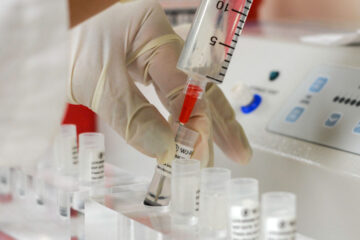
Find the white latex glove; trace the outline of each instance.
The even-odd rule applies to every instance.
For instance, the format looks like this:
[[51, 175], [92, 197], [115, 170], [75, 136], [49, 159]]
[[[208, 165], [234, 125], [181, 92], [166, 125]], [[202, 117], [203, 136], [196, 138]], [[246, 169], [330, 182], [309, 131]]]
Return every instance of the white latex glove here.
[[[173, 31], [161, 7], [155, 0], [138, 0], [129, 2], [116, 4], [108, 9], [78, 26], [72, 32], [72, 50], [71, 77], [69, 83], [69, 98], [75, 103], [86, 105], [94, 111], [116, 130], [127, 142], [140, 151], [149, 156], [157, 158], [159, 163], [170, 163], [174, 157], [175, 151], [174, 134], [169, 123], [165, 120], [154, 106], [149, 103], [137, 88], [134, 81], [140, 82], [146, 85], [153, 83], [159, 97], [171, 114], [170, 121], [174, 122], [178, 117], [183, 101], [183, 89], [186, 83], [186, 75], [175, 68], [184, 42]], [[200, 133], [200, 137], [195, 149], [193, 158], [201, 160], [203, 166], [209, 166], [213, 164], [213, 156], [212, 137], [227, 155], [236, 161], [244, 163], [248, 161], [251, 155], [251, 150], [241, 126], [236, 122], [233, 110], [220, 90], [217, 86], [211, 85], [204, 99], [198, 103], [187, 126]]]

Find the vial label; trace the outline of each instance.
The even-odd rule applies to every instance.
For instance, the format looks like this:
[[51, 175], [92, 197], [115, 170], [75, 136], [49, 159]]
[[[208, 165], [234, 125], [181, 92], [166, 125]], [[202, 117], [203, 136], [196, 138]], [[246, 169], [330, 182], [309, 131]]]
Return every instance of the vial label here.
[[257, 240], [259, 236], [259, 226], [260, 228], [259, 219], [259, 205], [255, 203], [248, 206], [235, 206], [231, 207], [231, 234], [232, 240]]
[[271, 217], [266, 220], [265, 233], [265, 240], [295, 240], [296, 238], [296, 221], [294, 217]]
[[199, 211], [200, 199], [200, 190], [199, 188], [196, 192], [195, 201], [195, 211], [198, 212]]
[[194, 149], [192, 148], [179, 143], [176, 143], [176, 150], [175, 159], [190, 159], [192, 154], [193, 154]]
[[170, 177], [171, 175], [171, 165], [167, 164], [158, 164], [157, 167], [157, 171], [159, 171], [161, 175]]
[[92, 160], [90, 166], [90, 175], [91, 181], [98, 181], [103, 179], [104, 177], [104, 169], [105, 155], [103, 151], [99, 151], [97, 152], [93, 152], [92, 155]]
[[75, 136], [73, 140], [72, 139], [71, 149], [72, 157], [72, 161], [73, 165], [77, 165], [78, 163], [78, 156], [77, 141]]

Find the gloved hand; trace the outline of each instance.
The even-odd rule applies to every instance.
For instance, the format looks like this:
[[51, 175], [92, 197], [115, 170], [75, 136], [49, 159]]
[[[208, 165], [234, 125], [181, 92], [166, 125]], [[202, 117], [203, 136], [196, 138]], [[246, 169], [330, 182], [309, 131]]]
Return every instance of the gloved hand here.
[[[118, 3], [101, 13], [81, 24], [72, 30], [72, 49], [71, 74], [68, 86], [68, 95], [71, 102], [88, 106], [116, 130], [127, 142], [140, 151], [149, 156], [157, 158], [159, 163], [167, 163], [171, 162], [175, 154], [174, 132], [167, 121], [163, 118], [156, 108], [148, 102], [135, 85], [134, 81], [140, 82], [146, 85], [153, 84], [161, 101], [171, 113], [170, 122], [174, 122], [180, 112], [184, 97], [182, 92], [186, 83], [186, 75], [175, 68], [184, 42], [171, 28], [161, 7], [155, 0], [137, 0], [124, 3]], [[193, 158], [201, 160], [203, 166], [211, 166], [213, 162], [213, 154], [212, 137], [229, 157], [236, 161], [244, 163], [248, 161], [251, 155], [251, 150], [245, 135], [240, 125], [236, 122], [233, 110], [219, 88], [215, 85], [211, 85], [202, 101], [198, 102], [190, 119], [187, 126], [200, 133], [199, 140], [195, 147]]]

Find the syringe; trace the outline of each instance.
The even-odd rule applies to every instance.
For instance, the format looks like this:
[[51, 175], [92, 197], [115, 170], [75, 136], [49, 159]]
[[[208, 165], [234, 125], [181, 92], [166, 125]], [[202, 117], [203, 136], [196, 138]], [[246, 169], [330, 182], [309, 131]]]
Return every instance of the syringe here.
[[180, 124], [186, 124], [190, 117], [197, 100], [201, 98], [206, 90], [207, 83], [212, 82], [218, 84], [222, 83], [224, 79], [234, 52], [238, 39], [241, 34], [253, 0], [203, 0], [196, 14], [195, 20], [190, 30], [182, 52], [176, 67], [188, 74], [189, 78], [185, 92], [185, 97], [181, 113], [179, 119]]
[[[219, 84], [223, 82], [237, 43], [243, 28], [253, 0], [203, 0], [197, 11], [195, 18], [178, 61], [177, 68], [185, 72], [189, 76], [185, 92], [185, 97], [179, 119], [180, 126], [177, 132], [177, 140], [181, 133], [183, 127], [188, 121], [195, 106], [197, 101], [202, 97], [206, 90], [207, 83], [211, 82]], [[163, 206], [168, 204], [170, 200], [170, 183], [171, 165], [158, 165], [145, 199], [144, 204], [154, 206]]]

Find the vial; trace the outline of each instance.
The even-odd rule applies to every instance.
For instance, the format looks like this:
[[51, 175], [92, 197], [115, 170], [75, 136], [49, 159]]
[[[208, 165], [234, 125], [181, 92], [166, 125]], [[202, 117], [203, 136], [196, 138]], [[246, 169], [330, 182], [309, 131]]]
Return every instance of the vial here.
[[59, 216], [63, 219], [68, 219], [70, 218], [71, 204], [71, 196], [70, 192], [64, 191], [66, 190], [59, 189], [57, 192], [57, 200], [58, 212]]
[[16, 168], [13, 173], [13, 178], [15, 190], [15, 195], [18, 197], [23, 198], [27, 195], [29, 182], [26, 173], [22, 170], [24, 169]]
[[206, 238], [227, 239], [228, 235], [229, 220], [228, 213], [228, 198], [229, 192], [227, 186], [231, 176], [230, 170], [223, 168], [206, 168], [201, 170], [200, 189], [199, 221], [199, 233], [202, 238]]
[[[170, 203], [171, 187], [171, 164], [158, 164], [156, 167], [155, 172], [149, 187], [148, 192], [144, 200], [144, 204], [150, 206], [166, 206]], [[196, 142], [198, 137], [198, 133], [180, 124], [177, 133], [175, 140], [176, 144], [176, 152], [174, 158], [177, 159], [190, 159], [192, 154], [194, 150], [194, 146]]]
[[195, 225], [197, 222], [197, 213], [198, 205], [197, 200], [199, 196], [200, 174], [200, 161], [191, 159], [175, 159], [172, 163], [171, 191], [171, 199], [170, 208], [171, 212], [172, 222], [177, 225]]
[[56, 167], [58, 171], [65, 175], [69, 175], [76, 174], [78, 167], [78, 158], [77, 139], [76, 126], [72, 124], [65, 124], [61, 126], [59, 135], [56, 138], [54, 148], [54, 156], [56, 163]]
[[88, 187], [84, 187], [80, 186], [79, 190], [73, 193], [72, 202], [72, 207], [76, 210], [80, 212], [84, 212], [85, 208], [85, 204], [88, 199], [89, 199], [90, 195], [90, 190]]
[[12, 200], [11, 187], [11, 169], [7, 167], [0, 167], [0, 203], [4, 203], [9, 202]]
[[271, 192], [263, 194], [262, 199], [262, 224], [263, 230], [262, 234], [264, 240], [296, 240], [296, 197], [294, 194], [286, 192]]
[[11, 172], [10, 168], [4, 167], [0, 167], [0, 195], [7, 195], [11, 193], [11, 187], [10, 180]]
[[80, 175], [79, 177], [82, 184], [88, 185], [100, 183], [104, 180], [105, 149], [104, 135], [100, 133], [83, 133], [79, 135], [79, 165], [80, 167], [79, 171]]
[[39, 205], [44, 205], [46, 196], [45, 195], [46, 191], [46, 187], [45, 180], [40, 176], [35, 176], [34, 179], [34, 187], [36, 203]]
[[260, 213], [259, 206], [259, 188], [257, 179], [247, 178], [236, 178], [229, 181], [229, 206], [230, 228], [230, 235], [232, 240], [244, 240], [251, 239], [255, 240], [259, 239], [260, 231], [260, 222], [259, 217]]

